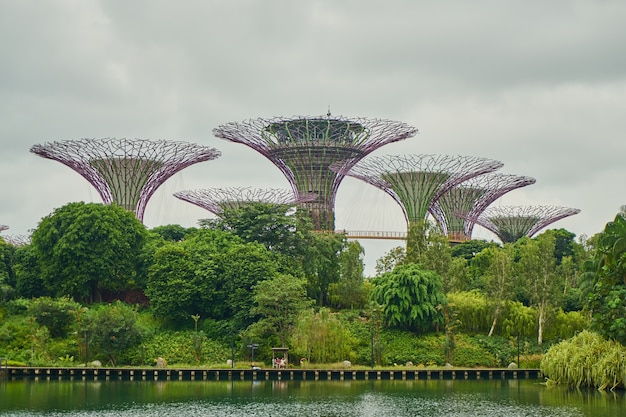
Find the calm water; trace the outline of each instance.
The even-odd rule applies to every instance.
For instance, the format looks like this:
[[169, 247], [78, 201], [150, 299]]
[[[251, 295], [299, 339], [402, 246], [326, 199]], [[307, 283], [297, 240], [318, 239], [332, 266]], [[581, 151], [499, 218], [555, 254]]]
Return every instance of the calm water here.
[[576, 391], [560, 388], [549, 388], [534, 381], [437, 381], [239, 381], [235, 382], [219, 381], [108, 382], [40, 381], [0, 382], [0, 416], [7, 416], [174, 416], [178, 417], [205, 416], [374, 416], [378, 417], [397, 416], [556, 416], [626, 416], [626, 398], [623, 393], [602, 393], [595, 391]]

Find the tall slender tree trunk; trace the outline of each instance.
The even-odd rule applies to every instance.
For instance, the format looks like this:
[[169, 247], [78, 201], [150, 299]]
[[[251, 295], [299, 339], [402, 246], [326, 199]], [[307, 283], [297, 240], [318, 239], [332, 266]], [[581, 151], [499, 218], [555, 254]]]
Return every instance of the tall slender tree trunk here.
[[500, 312], [500, 306], [498, 306], [495, 311], [494, 314], [494, 318], [488, 336], [490, 337], [492, 336], [495, 329]]
[[545, 311], [546, 307], [544, 302], [543, 302], [539, 304], [538, 308], [539, 312], [538, 325], [538, 337], [537, 341], [539, 346], [543, 345], [542, 344], [543, 336], [543, 328], [545, 321]]

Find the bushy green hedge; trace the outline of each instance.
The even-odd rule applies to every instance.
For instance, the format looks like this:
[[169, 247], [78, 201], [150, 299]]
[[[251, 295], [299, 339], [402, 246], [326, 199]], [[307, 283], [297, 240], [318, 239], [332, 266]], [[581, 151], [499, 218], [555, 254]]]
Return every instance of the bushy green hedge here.
[[[140, 346], [134, 348], [128, 352], [127, 359], [132, 365], [140, 366], [141, 365], [150, 366], [155, 365], [157, 358], [162, 357], [171, 365], [189, 365], [225, 363], [231, 354], [230, 349], [215, 341], [208, 339], [200, 332], [196, 334], [194, 331], [185, 331], [179, 332], [169, 331], [155, 334]], [[201, 343], [200, 348], [198, 343]]]
[[[383, 365], [404, 365], [409, 362], [417, 366], [442, 366], [446, 364], [445, 347], [445, 335], [439, 334], [417, 335], [399, 331], [385, 331], [382, 336], [383, 344]], [[494, 367], [505, 366], [513, 360], [516, 351], [514, 345], [508, 340], [500, 337], [472, 336], [459, 334], [454, 337], [455, 345], [451, 359], [453, 366], [462, 367]]]
[[[494, 319], [493, 313], [495, 308], [481, 292], [475, 290], [466, 292], [459, 292], [447, 294], [449, 304], [454, 310], [459, 324], [458, 331], [465, 333], [481, 333], [488, 334]], [[517, 302], [508, 301], [504, 304], [497, 321], [494, 334], [507, 338], [517, 337], [519, 335], [524, 338], [537, 338], [538, 329], [537, 310]], [[565, 312], [559, 308], [550, 316], [544, 328], [543, 340], [560, 340], [570, 337], [588, 327], [588, 318], [579, 311], [573, 311]]]

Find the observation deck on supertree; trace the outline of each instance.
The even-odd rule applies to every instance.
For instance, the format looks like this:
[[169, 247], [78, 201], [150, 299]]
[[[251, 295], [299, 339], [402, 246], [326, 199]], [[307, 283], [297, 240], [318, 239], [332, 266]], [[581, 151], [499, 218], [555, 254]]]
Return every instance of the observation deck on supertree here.
[[412, 225], [426, 221], [432, 204], [442, 195], [456, 185], [473, 177], [494, 171], [503, 166], [501, 162], [494, 160], [475, 157], [442, 155], [421, 154], [417, 155], [391, 155], [369, 158], [358, 163], [349, 171], [344, 168], [340, 168], [345, 174], [362, 180], [386, 192], [401, 206], [410, 231]]
[[213, 130], [215, 136], [229, 141], [243, 144], [257, 151], [274, 163], [285, 176], [297, 196], [314, 194], [318, 197], [313, 201], [301, 204], [311, 213], [312, 222], [316, 230], [333, 231], [335, 220], [334, 209], [337, 190], [345, 175], [330, 169], [331, 165], [335, 165], [346, 171], [368, 154], [386, 144], [402, 140], [415, 135], [417, 129], [404, 123], [378, 119], [331, 117], [330, 112], [325, 116], [315, 117], [295, 116], [291, 118], [255, 119], [221, 125]]
[[30, 151], [42, 157], [60, 162], [76, 171], [95, 187], [105, 204], [115, 203], [134, 213], [139, 220], [143, 221], [146, 204], [158, 187], [174, 174], [191, 165], [218, 158], [221, 154], [217, 149], [184, 142], [160, 140], [128, 139], [122, 138], [86, 139], [52, 142], [33, 146]]
[[439, 197], [431, 207], [430, 212], [438, 223], [443, 233], [448, 235], [450, 241], [463, 241], [470, 240], [475, 223], [469, 219], [477, 217], [492, 203], [503, 195], [513, 190], [533, 184], [537, 181], [532, 177], [496, 173], [487, 173], [469, 179], [450, 189]]
[[174, 196], [184, 201], [191, 203], [207, 210], [219, 217], [226, 209], [236, 209], [255, 202], [282, 205], [294, 205], [314, 200], [318, 197], [314, 195], [309, 195], [295, 196], [292, 190], [286, 189], [271, 188], [265, 189], [257, 189], [249, 187], [230, 187], [226, 188], [219, 188], [192, 190], [185, 190], [174, 193]]
[[579, 213], [580, 209], [555, 206], [498, 206], [488, 208], [476, 218], [472, 219], [477, 224], [489, 230], [498, 236], [503, 243], [512, 243], [525, 236], [531, 237], [539, 231], [549, 225], [559, 220]]

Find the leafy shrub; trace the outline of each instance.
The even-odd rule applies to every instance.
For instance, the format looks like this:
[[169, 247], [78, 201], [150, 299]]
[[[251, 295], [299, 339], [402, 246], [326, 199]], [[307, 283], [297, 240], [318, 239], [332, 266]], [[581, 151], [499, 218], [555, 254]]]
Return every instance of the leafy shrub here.
[[536, 354], [530, 354], [520, 355], [520, 368], [540, 368], [542, 359], [544, 355], [535, 353]]
[[382, 365], [392, 365], [396, 364], [401, 365], [410, 362], [427, 366], [440, 365], [445, 364], [444, 347], [444, 340], [443, 335], [429, 335], [417, 336], [411, 333], [394, 330], [387, 330], [382, 333], [381, 339], [383, 344], [383, 361]]
[[587, 331], [583, 331], [572, 338], [552, 346], [544, 356], [541, 362], [541, 371], [553, 382], [575, 387], [593, 387], [603, 390], [608, 387], [612, 389], [625, 386], [626, 372], [626, 348], [618, 342], [607, 340], [598, 334]]
[[141, 327], [137, 324], [137, 314], [135, 308], [118, 301], [108, 305], [102, 305], [89, 310], [85, 318], [84, 326], [89, 333], [90, 350], [92, 346], [95, 353], [108, 360], [115, 365], [119, 356], [127, 349], [139, 344], [143, 336]]
[[[10, 316], [5, 318], [0, 328], [0, 355], [12, 360], [26, 362], [30, 362], [34, 355], [35, 347], [40, 344], [35, 337], [37, 328], [38, 327], [34, 321], [30, 320], [23, 316]], [[39, 332], [40, 337], [48, 334], [45, 332]]]
[[483, 363], [484, 366], [506, 366], [513, 361], [517, 352], [517, 346], [509, 339], [497, 336], [474, 335], [469, 338], [495, 359], [492, 365], [488, 365], [488, 363]]
[[570, 338], [588, 327], [589, 321], [583, 313], [579, 311], [574, 311], [566, 312], [559, 310], [556, 315], [551, 321], [549, 326], [546, 326], [544, 336], [547, 340], [553, 340], [557, 341]]
[[31, 301], [28, 307], [28, 313], [32, 315], [39, 324], [45, 326], [48, 330], [52, 338], [61, 338], [66, 337], [71, 328], [76, 322], [76, 313], [82, 306], [75, 302], [68, 297], [54, 299], [49, 297], [41, 297]]
[[[170, 331], [156, 334], [152, 337], [144, 341], [144, 343], [132, 349], [128, 356], [130, 363], [134, 365], [153, 365], [158, 357], [164, 357], [170, 365], [187, 365], [201, 363], [224, 363], [230, 356], [230, 349], [215, 341], [207, 338], [200, 331], [197, 335], [194, 331], [188, 331], [176, 332]], [[194, 344], [196, 336], [201, 338], [201, 354], [199, 358], [197, 349]]]
[[489, 352], [478, 345], [472, 344], [470, 340], [460, 340], [456, 342], [456, 346], [454, 350], [454, 354], [453, 365], [460, 367], [495, 367], [500, 365], [499, 361]]
[[456, 318], [459, 322], [458, 330], [465, 332], [488, 332], [490, 326], [493, 319], [491, 316], [491, 310], [484, 294], [477, 290], [451, 293], [447, 294], [448, 301], [449, 305], [453, 305], [456, 313]]

